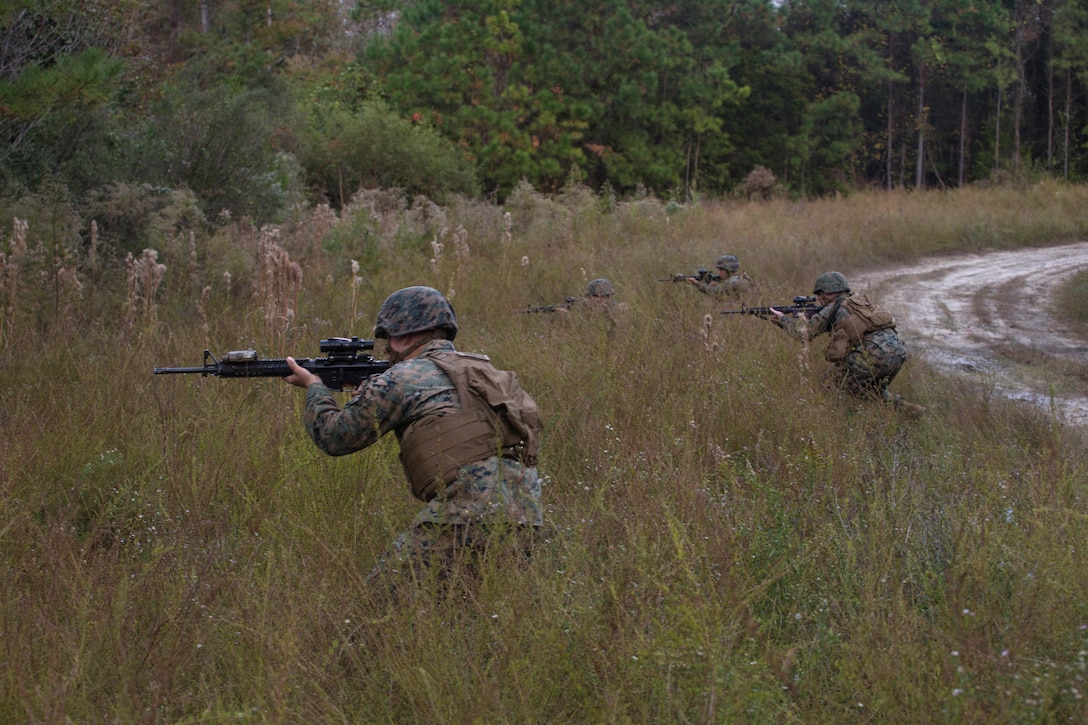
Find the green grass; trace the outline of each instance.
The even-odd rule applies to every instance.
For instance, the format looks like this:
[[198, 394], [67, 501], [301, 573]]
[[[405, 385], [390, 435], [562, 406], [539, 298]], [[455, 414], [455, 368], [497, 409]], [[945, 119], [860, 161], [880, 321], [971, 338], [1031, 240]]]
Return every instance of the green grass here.
[[1068, 322], [1078, 325], [1083, 329], [1088, 329], [1088, 271], [1075, 273], [1058, 291], [1056, 298], [1057, 314]]
[[[1084, 432], [1059, 425], [1042, 411], [990, 398], [945, 379], [915, 358], [892, 388], [929, 409], [921, 421], [831, 397], [820, 388], [823, 341], [809, 352], [755, 317], [717, 315], [726, 306], [656, 278], [709, 266], [721, 253], [736, 253], [768, 302], [789, 300], [830, 267], [848, 274], [941, 251], [1044, 245], [1085, 238], [1088, 188], [1047, 184], [1025, 188], [918, 194], [865, 194], [836, 201], [702, 204], [669, 214], [652, 199], [604, 214], [593, 195], [515, 196], [507, 238], [503, 208], [463, 201], [444, 209], [440, 227], [393, 217], [368, 225], [362, 212], [319, 232], [304, 218], [282, 230], [281, 243], [304, 272], [293, 319], [267, 321], [257, 299], [256, 233], [239, 224], [197, 241], [197, 259], [179, 242], [158, 251], [168, 273], [155, 307], [126, 329], [122, 270], [117, 263], [69, 309], [34, 297], [33, 275], [53, 262], [29, 259], [16, 297], [0, 294], [0, 419], [5, 435], [0, 472], [0, 719], [12, 722], [797, 722], [1052, 722], [1083, 719], [1088, 622], [1088, 512]], [[430, 284], [452, 294], [462, 327], [457, 344], [515, 370], [548, 419], [541, 462], [551, 538], [521, 567], [500, 556], [393, 611], [378, 609], [362, 578], [415, 511], [390, 439], [363, 453], [333, 460], [316, 451], [301, 427], [302, 392], [279, 382], [150, 375], [154, 365], [199, 365], [202, 352], [254, 347], [266, 355], [317, 355], [321, 336], [370, 333], [384, 295], [410, 284]], [[629, 309], [615, 320], [516, 314], [528, 305], [560, 301], [598, 276], [611, 279]], [[363, 265], [352, 311], [352, 258]], [[468, 250], [454, 251], [459, 227]]]

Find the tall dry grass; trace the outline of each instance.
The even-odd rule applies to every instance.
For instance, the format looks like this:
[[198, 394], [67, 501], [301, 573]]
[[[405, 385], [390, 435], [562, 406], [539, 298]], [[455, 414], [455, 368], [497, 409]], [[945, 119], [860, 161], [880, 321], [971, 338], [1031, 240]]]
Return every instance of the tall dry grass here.
[[[238, 222], [196, 241], [196, 261], [186, 238], [159, 250], [164, 279], [139, 289], [156, 316], [140, 335], [126, 335], [123, 268], [99, 270], [101, 282], [72, 315], [78, 334], [44, 342], [33, 325], [9, 324], [0, 340], [0, 564], [0, 718], [9, 722], [423, 722], [1041, 722], [1084, 719], [1088, 578], [1080, 553], [1088, 546], [1085, 437], [1042, 411], [994, 399], [912, 361], [892, 387], [930, 409], [922, 421], [828, 396], [819, 385], [822, 343], [806, 353], [772, 326], [750, 317], [721, 317], [720, 304], [658, 278], [707, 266], [722, 253], [736, 253], [768, 302], [806, 291], [815, 275], [833, 266], [847, 274], [944, 250], [1049, 244], [1085, 236], [1088, 189], [1048, 184], [1023, 189], [879, 195], [804, 203], [708, 204], [682, 209], [650, 199], [619, 203], [573, 188], [551, 199], [523, 187], [505, 208], [464, 200], [438, 211], [372, 193], [337, 217], [325, 208], [276, 230], [277, 259], [299, 267], [301, 283], [267, 287], [258, 231]], [[150, 375], [153, 365], [197, 365], [205, 345], [314, 356], [324, 335], [370, 334], [376, 309], [389, 291], [414, 283], [451, 292], [461, 325], [458, 347], [487, 353], [502, 367], [515, 369], [548, 418], [541, 465], [550, 535], [521, 567], [499, 557], [441, 588], [422, 587], [411, 604], [391, 611], [376, 608], [362, 576], [415, 512], [391, 440], [344, 459], [323, 457], [301, 429], [302, 394], [281, 382]], [[615, 317], [518, 315], [520, 309], [578, 293], [596, 276], [611, 279], [628, 309]], [[33, 281], [25, 271], [0, 296]]]

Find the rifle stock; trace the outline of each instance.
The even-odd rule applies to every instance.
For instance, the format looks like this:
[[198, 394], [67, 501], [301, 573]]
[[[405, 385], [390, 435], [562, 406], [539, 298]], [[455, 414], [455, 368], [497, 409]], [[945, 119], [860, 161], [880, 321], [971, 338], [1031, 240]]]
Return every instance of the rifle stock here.
[[[363, 380], [386, 371], [391, 366], [388, 361], [376, 360], [364, 351], [373, 349], [374, 341], [352, 337], [348, 338], [332, 338], [321, 340], [320, 349], [329, 356], [321, 358], [295, 358], [296, 363], [301, 367], [317, 375], [328, 388], [335, 390], [355, 389]], [[228, 352], [221, 358], [216, 358], [210, 351], [204, 350], [204, 365], [191, 367], [155, 367], [152, 374], [197, 374], [225, 378], [245, 378], [288, 377], [291, 371], [285, 359], [262, 359], [255, 350], [240, 350]]]

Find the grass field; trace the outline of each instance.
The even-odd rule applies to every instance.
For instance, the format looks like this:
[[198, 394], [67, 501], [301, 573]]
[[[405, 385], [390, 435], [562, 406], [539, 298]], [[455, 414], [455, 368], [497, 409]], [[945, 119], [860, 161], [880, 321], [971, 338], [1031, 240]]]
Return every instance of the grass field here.
[[[1015, 248], [1084, 239], [1088, 233], [1088, 188], [1044, 183], [1028, 187], [869, 195], [810, 202], [663, 204], [652, 199], [616, 204], [578, 188], [552, 199], [522, 188], [505, 207], [467, 201], [440, 209], [373, 192], [340, 215], [316, 209], [275, 230], [235, 222], [207, 235], [167, 234], [155, 252], [125, 260], [108, 245], [74, 248], [31, 225], [4, 232], [0, 299], [0, 568], [0, 720], [7, 722], [341, 722], [644, 723], [1084, 722], [1088, 661], [1088, 459], [1084, 433], [1046, 415], [943, 378], [915, 358], [891, 387], [928, 410], [912, 421], [886, 407], [841, 400], [820, 388], [823, 341], [806, 349], [755, 316], [719, 316], [723, 304], [659, 279], [709, 266], [721, 253], [735, 253], [760, 290], [750, 304], [788, 301], [829, 268], [850, 273], [941, 251]], [[275, 379], [253, 381], [150, 374], [155, 365], [200, 365], [202, 353], [254, 347], [267, 357], [316, 356], [321, 337], [372, 334], [375, 311], [389, 291], [413, 284], [433, 285], [450, 295], [460, 320], [459, 349], [488, 353], [499, 367], [516, 370], [548, 420], [541, 463], [550, 534], [523, 566], [498, 557], [442, 589], [423, 586], [413, 601], [390, 611], [376, 609], [362, 579], [415, 512], [391, 437], [365, 452], [334, 459], [319, 453], [301, 428], [302, 392]], [[596, 276], [611, 279], [628, 309], [614, 316], [517, 314], [579, 293]], [[1088, 298], [1079, 279], [1064, 298], [1065, 315], [1086, 315]]]

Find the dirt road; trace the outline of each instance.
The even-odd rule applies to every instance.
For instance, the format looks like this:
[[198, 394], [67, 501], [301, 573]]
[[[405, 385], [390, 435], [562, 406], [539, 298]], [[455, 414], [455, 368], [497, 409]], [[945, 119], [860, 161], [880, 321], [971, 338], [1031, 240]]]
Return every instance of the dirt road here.
[[1088, 267], [1088, 241], [1054, 247], [927, 258], [903, 268], [874, 271], [857, 275], [850, 280], [855, 291], [871, 291], [877, 301], [895, 315], [901, 335], [915, 354], [920, 355], [937, 368], [983, 386], [985, 390], [1046, 407], [1070, 424], [1088, 425], [1088, 386], [1084, 373], [1088, 368], [1088, 339], [1049, 315], [1055, 290], [1068, 276]]

